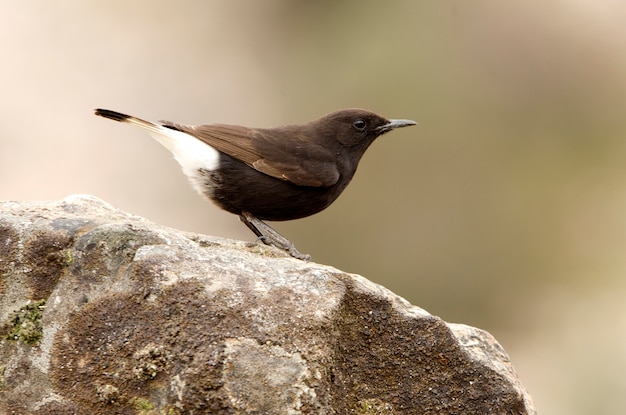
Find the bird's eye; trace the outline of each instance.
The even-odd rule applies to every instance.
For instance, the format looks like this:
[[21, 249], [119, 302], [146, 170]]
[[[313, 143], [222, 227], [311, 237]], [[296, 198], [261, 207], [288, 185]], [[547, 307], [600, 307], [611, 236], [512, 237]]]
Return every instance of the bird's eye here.
[[362, 119], [357, 119], [353, 124], [354, 128], [360, 131], [363, 131], [366, 127], [366, 122]]

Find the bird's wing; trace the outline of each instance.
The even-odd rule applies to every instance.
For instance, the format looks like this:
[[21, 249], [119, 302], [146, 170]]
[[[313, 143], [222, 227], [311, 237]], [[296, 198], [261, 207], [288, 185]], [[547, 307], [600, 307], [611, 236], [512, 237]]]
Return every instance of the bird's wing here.
[[[300, 186], [329, 187], [338, 182], [340, 175], [336, 157], [329, 149], [319, 144], [312, 143], [304, 137], [278, 130], [273, 130], [269, 133], [265, 131], [257, 131], [252, 140], [252, 145], [263, 157], [253, 163], [254, 168], [269, 175], [287, 180]], [[289, 134], [289, 140], [287, 140], [286, 134]]]
[[323, 146], [301, 139], [294, 143], [292, 134], [290, 140], [285, 139], [289, 133], [278, 130], [269, 131], [238, 126], [217, 124], [194, 126], [188, 126], [166, 122], [161, 122], [164, 126], [182, 131], [190, 134], [221, 152], [241, 161], [260, 172], [279, 179], [288, 181], [300, 186], [321, 187], [329, 187], [336, 183], [339, 179], [340, 174], [333, 153]]

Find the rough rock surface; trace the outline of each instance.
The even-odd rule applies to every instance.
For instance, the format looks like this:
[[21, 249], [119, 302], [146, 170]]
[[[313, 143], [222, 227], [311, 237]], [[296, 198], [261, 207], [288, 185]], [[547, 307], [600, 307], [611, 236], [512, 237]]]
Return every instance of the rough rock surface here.
[[317, 264], [298, 261], [270, 247], [178, 232], [116, 210], [92, 196], [73, 196], [58, 202], [23, 203], [9, 202], [0, 203], [0, 414], [481, 414], [531, 414], [535, 411], [505, 352], [488, 333], [474, 328], [445, 322], [362, 277]]

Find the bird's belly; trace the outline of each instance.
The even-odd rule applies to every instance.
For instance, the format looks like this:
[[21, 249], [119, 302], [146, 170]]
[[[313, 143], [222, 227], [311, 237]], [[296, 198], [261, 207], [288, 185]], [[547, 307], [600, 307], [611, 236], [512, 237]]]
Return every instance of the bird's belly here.
[[315, 214], [329, 206], [338, 196], [341, 190], [335, 186], [327, 188], [298, 186], [292, 183], [278, 179], [257, 171], [243, 163], [232, 160], [224, 164], [218, 169], [213, 171], [199, 170], [196, 177], [191, 178], [196, 189], [226, 211], [239, 215], [243, 212], [248, 212], [260, 219], [272, 221], [281, 221], [301, 218]]

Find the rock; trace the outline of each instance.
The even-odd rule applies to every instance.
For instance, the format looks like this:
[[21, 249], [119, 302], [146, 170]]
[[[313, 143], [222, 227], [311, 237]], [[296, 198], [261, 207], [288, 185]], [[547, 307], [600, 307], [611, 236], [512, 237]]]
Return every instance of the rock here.
[[43, 414], [534, 414], [532, 403], [516, 375], [506, 353], [488, 333], [465, 325], [449, 324], [362, 277], [322, 265], [299, 261], [271, 247], [179, 232], [117, 210], [92, 196], [73, 196], [58, 202], [23, 203], [3, 202], [0, 207], [0, 414]]

